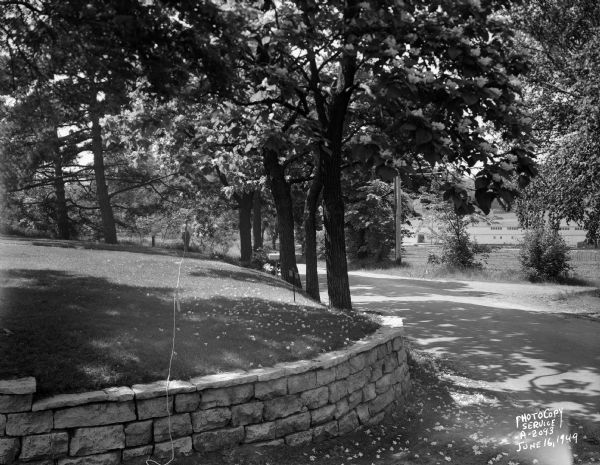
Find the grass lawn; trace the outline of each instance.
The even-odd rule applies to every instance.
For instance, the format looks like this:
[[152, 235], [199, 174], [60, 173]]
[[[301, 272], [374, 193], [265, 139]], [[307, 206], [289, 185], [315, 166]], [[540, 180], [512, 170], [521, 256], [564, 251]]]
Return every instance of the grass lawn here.
[[[174, 255], [58, 247], [49, 242], [2, 237], [0, 241], [0, 379], [24, 376], [36, 376], [39, 395], [91, 390], [112, 386], [156, 381], [166, 376], [171, 346], [173, 295], [180, 259]], [[176, 355], [173, 362], [172, 379], [187, 379], [193, 376], [231, 370], [270, 366], [278, 362], [310, 358], [321, 352], [338, 349], [374, 331], [378, 325], [364, 316], [331, 311], [298, 293], [294, 304], [291, 287], [274, 277], [220, 262], [186, 258], [181, 273], [181, 311], [176, 313]]]

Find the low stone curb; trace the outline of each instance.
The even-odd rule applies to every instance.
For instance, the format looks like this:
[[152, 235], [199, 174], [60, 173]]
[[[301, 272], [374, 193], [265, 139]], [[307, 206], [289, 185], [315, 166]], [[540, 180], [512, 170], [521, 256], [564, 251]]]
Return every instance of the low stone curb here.
[[350, 432], [362, 425], [370, 425], [380, 422], [389, 406], [406, 395], [410, 387], [406, 348], [402, 328], [382, 327], [373, 334], [343, 350], [323, 354], [315, 359], [288, 363], [247, 371], [222, 373], [194, 378], [188, 381], [172, 381], [168, 384], [164, 381], [76, 394], [64, 394], [33, 401], [37, 383], [33, 377], [0, 381], [0, 464], [72, 465], [87, 464], [97, 465], [144, 464], [147, 458], [170, 458], [169, 422], [176, 455], [209, 452], [245, 444], [264, 446], [286, 444], [294, 446], [315, 442]]

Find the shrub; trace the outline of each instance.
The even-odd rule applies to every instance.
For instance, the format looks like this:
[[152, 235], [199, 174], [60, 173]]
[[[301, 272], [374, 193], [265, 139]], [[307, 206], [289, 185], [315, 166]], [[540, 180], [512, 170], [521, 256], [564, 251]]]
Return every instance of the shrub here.
[[519, 257], [523, 272], [530, 281], [556, 281], [566, 277], [567, 273], [571, 268], [568, 262], [569, 259], [568, 248], [563, 238], [554, 230], [547, 226], [539, 226], [526, 233], [521, 248]]
[[[441, 236], [442, 244], [441, 255], [438, 260], [449, 268], [468, 269], [482, 268], [483, 263], [477, 259], [479, 255], [482, 259], [486, 259], [490, 251], [489, 247], [483, 246], [478, 244], [471, 239], [467, 229], [472, 220], [468, 217], [458, 215], [452, 211], [446, 211], [443, 217], [444, 222], [443, 229]], [[429, 261], [435, 263], [434, 259]]]

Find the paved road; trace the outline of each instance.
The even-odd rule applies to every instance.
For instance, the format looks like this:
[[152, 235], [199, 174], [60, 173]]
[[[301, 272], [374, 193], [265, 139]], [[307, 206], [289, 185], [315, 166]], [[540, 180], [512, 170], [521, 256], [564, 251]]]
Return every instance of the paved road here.
[[563, 408], [565, 413], [593, 422], [600, 421], [600, 322], [561, 313], [548, 313], [557, 309], [533, 304], [532, 294], [545, 294], [555, 292], [554, 288], [531, 285], [459, 282], [413, 279], [374, 273], [350, 272], [353, 305], [356, 309], [402, 318], [407, 334], [415, 346], [432, 353], [450, 362], [454, 372], [451, 376], [455, 383], [475, 383], [487, 390], [504, 394], [533, 409], [546, 407]]

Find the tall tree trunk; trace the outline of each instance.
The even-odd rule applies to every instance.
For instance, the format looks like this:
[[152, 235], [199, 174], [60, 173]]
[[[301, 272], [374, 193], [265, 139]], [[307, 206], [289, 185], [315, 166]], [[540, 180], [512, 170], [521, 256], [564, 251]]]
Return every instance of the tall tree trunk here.
[[242, 263], [251, 261], [252, 255], [252, 224], [251, 220], [253, 197], [253, 192], [249, 193], [245, 193], [237, 194], [236, 197], [239, 207], [239, 219], [240, 247], [241, 258], [240, 259]]
[[319, 197], [322, 190], [322, 182], [320, 174], [319, 162], [317, 153], [315, 173], [306, 198], [304, 217], [305, 249], [306, 271], [306, 291], [310, 297], [319, 302], [321, 301], [320, 297], [317, 266], [317, 252], [316, 229], [316, 214], [318, 206]]
[[276, 151], [268, 149], [263, 149], [263, 163], [265, 168], [276, 207], [278, 227], [281, 275], [284, 280], [301, 288], [301, 284], [298, 273], [295, 254], [294, 228], [293, 209], [290, 185], [285, 179], [284, 168], [278, 161], [278, 155]]
[[113, 244], [117, 242], [116, 226], [107, 186], [106, 184], [101, 129], [98, 112], [94, 109], [90, 107], [90, 113], [92, 124], [92, 149], [94, 160], [94, 170], [96, 186], [96, 195], [101, 214], [104, 237], [105, 242]]
[[262, 218], [262, 203], [261, 194], [259, 190], [254, 192], [252, 211], [253, 210], [252, 222], [253, 222], [252, 228], [253, 232], [253, 250], [263, 249], [263, 241]]
[[54, 181], [53, 181], [55, 193], [55, 209], [57, 230], [59, 238], [64, 239], [70, 239], [70, 235], [69, 220], [67, 210], [65, 190], [65, 186], [62, 167], [62, 158], [57, 146], [55, 149], [54, 160]]
[[347, 266], [344, 224], [344, 205], [341, 187], [340, 163], [337, 156], [333, 156], [322, 150], [321, 155], [321, 164], [323, 187], [323, 220], [325, 231], [325, 239], [327, 274], [327, 283], [330, 306], [340, 309], [352, 310]]

